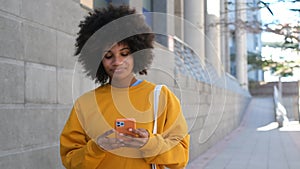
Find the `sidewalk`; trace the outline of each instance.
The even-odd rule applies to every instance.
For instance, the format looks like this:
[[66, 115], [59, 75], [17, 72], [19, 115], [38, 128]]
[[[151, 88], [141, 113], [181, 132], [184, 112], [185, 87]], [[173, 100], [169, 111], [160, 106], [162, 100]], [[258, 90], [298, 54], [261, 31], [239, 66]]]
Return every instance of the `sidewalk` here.
[[251, 101], [240, 127], [238, 128], [225, 138], [206, 152], [196, 159], [190, 162], [186, 169], [300, 169], [300, 126], [298, 122], [291, 122], [288, 127], [278, 128], [278, 124], [274, 122], [273, 102], [272, 98], [253, 98]]

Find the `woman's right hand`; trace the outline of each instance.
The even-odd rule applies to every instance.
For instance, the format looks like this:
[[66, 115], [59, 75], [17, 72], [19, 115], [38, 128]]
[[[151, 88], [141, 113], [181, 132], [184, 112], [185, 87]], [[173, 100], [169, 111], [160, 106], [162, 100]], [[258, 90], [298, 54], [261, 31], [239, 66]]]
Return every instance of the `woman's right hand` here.
[[121, 142], [123, 141], [114, 137], [113, 138], [107, 137], [110, 135], [116, 132], [114, 129], [112, 129], [105, 132], [105, 133], [101, 135], [97, 138], [97, 142], [98, 146], [99, 146], [103, 149], [108, 151], [109, 150], [113, 150], [118, 148], [123, 147], [125, 146], [123, 142]]

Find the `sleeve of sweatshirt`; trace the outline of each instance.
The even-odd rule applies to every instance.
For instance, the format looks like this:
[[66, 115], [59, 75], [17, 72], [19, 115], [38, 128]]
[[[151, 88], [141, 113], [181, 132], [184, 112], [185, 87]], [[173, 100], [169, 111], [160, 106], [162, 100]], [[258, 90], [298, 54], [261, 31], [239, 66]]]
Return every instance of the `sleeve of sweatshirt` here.
[[68, 169], [77, 169], [88, 168], [92, 169], [97, 167], [105, 156], [105, 152], [91, 139], [86, 135], [77, 117], [76, 110], [73, 106], [73, 108], [70, 115], [61, 134], [60, 139], [60, 153], [62, 162], [64, 166]]
[[164, 110], [165, 118], [159, 116], [158, 123], [158, 134], [153, 134], [149, 131], [150, 135], [150, 139], [148, 141], [145, 146], [140, 149], [142, 151], [146, 161], [150, 164], [164, 165], [172, 169], [183, 168], [187, 165], [189, 157], [189, 141], [190, 137], [188, 134], [188, 128], [184, 117], [182, 113], [180, 103], [176, 96], [172, 92], [165, 88], [164, 92], [166, 95], [166, 106]]

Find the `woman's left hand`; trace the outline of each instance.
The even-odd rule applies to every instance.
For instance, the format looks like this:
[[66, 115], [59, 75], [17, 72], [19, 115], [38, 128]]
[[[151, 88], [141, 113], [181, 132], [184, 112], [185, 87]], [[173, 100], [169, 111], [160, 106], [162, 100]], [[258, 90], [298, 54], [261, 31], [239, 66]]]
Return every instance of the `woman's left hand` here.
[[147, 130], [142, 128], [137, 128], [139, 129], [130, 129], [128, 130], [138, 136], [136, 137], [135, 137], [127, 135], [120, 134], [121, 137], [124, 137], [124, 139], [121, 139], [122, 142], [125, 146], [135, 148], [140, 148], [144, 146], [148, 141], [149, 137], [149, 134]]

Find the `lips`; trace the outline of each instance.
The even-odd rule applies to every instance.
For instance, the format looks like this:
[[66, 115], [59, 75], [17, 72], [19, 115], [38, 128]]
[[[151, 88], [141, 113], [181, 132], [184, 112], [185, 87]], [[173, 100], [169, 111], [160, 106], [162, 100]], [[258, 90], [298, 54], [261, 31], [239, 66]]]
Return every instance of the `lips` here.
[[127, 69], [125, 68], [116, 68], [118, 69], [113, 69], [112, 72], [116, 73], [120, 73], [125, 71]]

